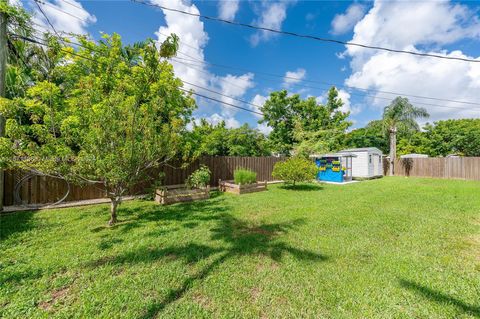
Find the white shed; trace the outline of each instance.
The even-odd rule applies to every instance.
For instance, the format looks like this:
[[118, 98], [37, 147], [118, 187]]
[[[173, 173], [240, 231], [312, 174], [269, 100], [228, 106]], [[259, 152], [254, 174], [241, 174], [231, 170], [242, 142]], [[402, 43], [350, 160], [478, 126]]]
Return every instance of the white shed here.
[[383, 176], [383, 155], [381, 151], [377, 148], [373, 147], [368, 147], [366, 148], [362, 148], [346, 149], [339, 152], [340, 153], [351, 153], [357, 156], [352, 158], [352, 174], [353, 178], [372, 178], [379, 177]]

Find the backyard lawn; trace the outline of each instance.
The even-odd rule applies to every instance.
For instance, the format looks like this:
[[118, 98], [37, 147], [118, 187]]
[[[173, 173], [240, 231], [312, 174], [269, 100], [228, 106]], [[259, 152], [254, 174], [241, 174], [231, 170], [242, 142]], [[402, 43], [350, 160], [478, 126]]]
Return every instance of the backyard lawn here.
[[105, 225], [109, 218], [107, 205], [10, 214], [0, 217], [0, 317], [10, 318], [41, 317], [61, 317], [148, 318], [152, 317], [207, 318], [239, 317], [244, 318], [321, 318], [480, 318], [480, 182], [406, 178], [385, 178], [348, 185], [300, 185], [298, 190], [285, 189], [282, 185], [270, 185], [268, 191], [245, 195], [217, 194], [207, 201], [161, 207], [150, 201], [133, 201], [122, 203], [118, 225], [110, 228]]

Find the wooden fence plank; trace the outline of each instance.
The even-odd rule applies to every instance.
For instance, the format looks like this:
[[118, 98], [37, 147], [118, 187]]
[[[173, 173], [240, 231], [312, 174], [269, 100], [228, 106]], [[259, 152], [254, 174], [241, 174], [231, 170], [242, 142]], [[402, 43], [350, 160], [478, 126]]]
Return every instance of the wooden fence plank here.
[[[280, 157], [247, 157], [225, 156], [204, 156], [192, 162], [189, 166], [182, 168], [182, 161], [174, 161], [155, 171], [149, 172], [152, 178], [151, 181], [140, 183], [130, 190], [130, 194], [144, 194], [161, 171], [165, 172], [164, 184], [169, 185], [184, 184], [186, 178], [202, 164], [208, 167], [212, 173], [210, 183], [211, 186], [218, 186], [218, 180], [232, 180], [234, 170], [238, 168], [244, 168], [252, 170], [256, 172], [258, 181], [269, 181], [273, 180], [271, 175], [275, 162], [282, 161], [286, 158]], [[54, 178], [42, 176], [36, 176], [25, 181], [20, 188], [19, 194], [22, 201], [31, 204], [39, 204], [52, 203], [63, 197], [66, 191], [66, 184], [64, 181]], [[107, 196], [101, 185], [86, 185], [80, 186], [74, 185], [70, 185], [70, 193], [65, 201], [73, 201], [100, 198]], [[4, 206], [20, 204], [15, 202], [14, 193], [14, 189], [26, 172], [18, 171], [6, 170], [4, 180]]]
[[[451, 157], [449, 158], [422, 158], [400, 159], [395, 159], [395, 176], [406, 176], [427, 177], [449, 179], [480, 180], [480, 157]], [[388, 175], [388, 161], [384, 159], [384, 173]]]

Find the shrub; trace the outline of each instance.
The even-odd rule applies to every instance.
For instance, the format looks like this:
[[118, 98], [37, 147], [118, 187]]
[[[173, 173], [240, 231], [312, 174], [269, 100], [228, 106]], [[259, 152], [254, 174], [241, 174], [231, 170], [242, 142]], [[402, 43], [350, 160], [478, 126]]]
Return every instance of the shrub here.
[[255, 183], [257, 179], [257, 173], [247, 169], [236, 169], [234, 172], [234, 183], [237, 184], [250, 184]]
[[294, 186], [296, 182], [307, 181], [313, 180], [318, 172], [318, 168], [314, 162], [310, 160], [304, 158], [296, 157], [292, 157], [283, 162], [276, 163], [273, 169], [272, 175], [274, 178], [282, 180], [286, 183], [292, 183]]
[[211, 172], [207, 166], [201, 165], [201, 167], [193, 172], [187, 179], [185, 183], [188, 189], [189, 188], [203, 188], [207, 186], [210, 180], [210, 178]]

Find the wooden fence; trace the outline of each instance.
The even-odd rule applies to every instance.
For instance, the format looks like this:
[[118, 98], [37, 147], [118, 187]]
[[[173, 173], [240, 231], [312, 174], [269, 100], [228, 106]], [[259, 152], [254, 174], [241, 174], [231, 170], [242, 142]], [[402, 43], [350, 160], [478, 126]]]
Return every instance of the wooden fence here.
[[[164, 166], [156, 172], [151, 172], [152, 180], [138, 185], [133, 188], [130, 193], [131, 195], [140, 194], [145, 194], [160, 171], [165, 172], [164, 185], [170, 185], [183, 184], [188, 176], [201, 165], [206, 165], [212, 172], [210, 183], [211, 186], [217, 186], [219, 179], [226, 180], [233, 179], [233, 171], [237, 168], [247, 168], [256, 172], [258, 181], [271, 181], [274, 163], [285, 160], [281, 157], [238, 157], [206, 156], [198, 159], [185, 168], [181, 168], [181, 162], [174, 162]], [[35, 176], [19, 183], [27, 173], [20, 171], [5, 171], [4, 198], [4, 206], [15, 205], [22, 203], [35, 204], [52, 203], [58, 201], [66, 194], [68, 185], [63, 180], [50, 177], [40, 176]], [[89, 199], [101, 198], [106, 196], [105, 191], [101, 185], [90, 185], [81, 186], [70, 185], [70, 192], [65, 201], [73, 201]], [[15, 188], [18, 184], [17, 198], [15, 200]]]
[[[395, 176], [409, 176], [426, 177], [450, 179], [480, 180], [480, 157], [451, 157], [449, 158], [423, 158], [397, 159], [395, 162]], [[389, 170], [389, 166], [388, 161], [385, 160], [384, 165], [384, 174], [388, 176]]]

